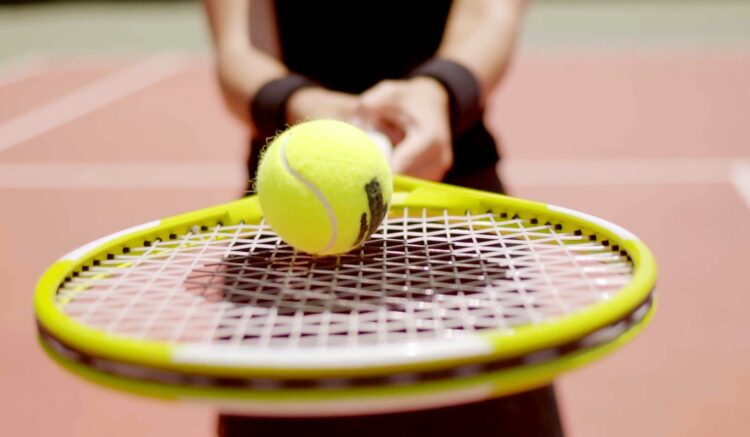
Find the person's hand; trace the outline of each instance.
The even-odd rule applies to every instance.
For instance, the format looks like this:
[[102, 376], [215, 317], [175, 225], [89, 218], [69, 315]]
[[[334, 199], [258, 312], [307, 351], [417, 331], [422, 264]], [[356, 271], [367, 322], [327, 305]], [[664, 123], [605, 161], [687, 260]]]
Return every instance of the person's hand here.
[[332, 119], [344, 121], [349, 120], [358, 104], [358, 100], [357, 96], [340, 92], [333, 91], [320, 87], [306, 87], [298, 90], [292, 94], [287, 102], [286, 111], [286, 115], [287, 121], [290, 125], [298, 122], [315, 119]]
[[395, 146], [392, 156], [392, 165], [394, 173], [405, 174], [431, 180], [441, 180], [453, 163], [453, 155], [451, 141], [448, 95], [442, 85], [434, 79], [422, 77], [403, 80], [387, 80], [380, 82], [362, 94], [356, 112], [356, 122], [364, 127], [379, 130], [388, 136]]

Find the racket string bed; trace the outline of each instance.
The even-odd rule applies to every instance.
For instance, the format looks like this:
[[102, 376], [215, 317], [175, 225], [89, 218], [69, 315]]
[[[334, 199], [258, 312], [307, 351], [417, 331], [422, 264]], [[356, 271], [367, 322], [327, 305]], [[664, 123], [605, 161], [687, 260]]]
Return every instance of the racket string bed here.
[[227, 344], [265, 348], [320, 348], [404, 343], [419, 339], [456, 337], [483, 330], [509, 330], [519, 326], [538, 323], [575, 312], [594, 303], [607, 300], [629, 281], [634, 269], [627, 256], [604, 242], [593, 241], [580, 233], [563, 231], [550, 224], [538, 224], [534, 219], [506, 218], [496, 214], [454, 214], [404, 208], [393, 214], [360, 250], [339, 257], [316, 258], [301, 254], [279, 240], [266, 224], [242, 224], [199, 229], [107, 258], [61, 285], [56, 302], [69, 317], [110, 333], [177, 343]]

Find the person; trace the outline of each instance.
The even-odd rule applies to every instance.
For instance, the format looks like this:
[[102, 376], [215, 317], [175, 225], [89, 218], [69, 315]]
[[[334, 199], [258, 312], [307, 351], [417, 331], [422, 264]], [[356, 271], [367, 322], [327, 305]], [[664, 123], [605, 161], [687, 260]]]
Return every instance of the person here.
[[231, 111], [250, 128], [252, 143], [248, 165], [249, 177], [254, 177], [260, 152], [268, 139], [287, 126], [307, 119], [330, 118], [357, 122], [384, 131], [396, 145], [393, 155], [393, 169], [396, 173], [498, 192], [504, 191], [496, 171], [499, 156], [495, 142], [483, 123], [483, 110], [488, 96], [501, 81], [510, 63], [525, 7], [525, 0], [434, 0], [429, 2], [386, 0], [363, 2], [342, 1], [204, 0], [214, 38], [218, 78], [226, 102]]
[[[425, 1], [393, 0], [361, 1], [328, 0], [306, 1], [274, 0], [204, 0], [214, 42], [217, 74], [226, 105], [251, 131], [251, 144], [248, 162], [248, 178], [253, 179], [262, 149], [271, 137], [289, 125], [310, 119], [329, 118], [351, 122], [384, 132], [395, 145], [391, 163], [395, 173], [501, 193], [505, 191], [496, 169], [499, 158], [496, 142], [483, 123], [484, 109], [489, 95], [501, 82], [509, 66], [526, 7], [526, 0], [437, 0]], [[220, 415], [219, 428], [222, 435], [264, 432], [335, 435], [336, 430], [346, 434], [383, 435], [384, 431], [406, 436], [425, 431], [428, 422], [440, 436], [447, 430], [468, 431], [476, 435], [497, 435], [498, 426], [513, 436], [562, 435], [553, 388], [549, 386], [503, 399], [474, 405], [370, 418], [286, 420]]]

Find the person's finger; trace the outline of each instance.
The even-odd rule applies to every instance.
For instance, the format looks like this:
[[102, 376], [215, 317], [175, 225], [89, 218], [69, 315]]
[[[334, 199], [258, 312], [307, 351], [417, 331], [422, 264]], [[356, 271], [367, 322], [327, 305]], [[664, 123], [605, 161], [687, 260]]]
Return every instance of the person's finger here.
[[428, 131], [421, 131], [414, 129], [408, 133], [403, 142], [394, 151], [392, 157], [392, 167], [395, 173], [404, 174], [431, 180], [440, 180], [452, 164], [452, 156], [445, 150], [445, 146], [441, 146], [436, 138], [430, 135]]
[[362, 120], [370, 124], [377, 123], [387, 123], [394, 126], [402, 128], [413, 122], [413, 117], [406, 113], [403, 107], [395, 103], [381, 102], [375, 105], [371, 105], [360, 101], [358, 105], [354, 110], [354, 114]]
[[417, 168], [422, 167], [420, 164], [421, 157], [426, 146], [426, 136], [413, 128], [411, 131], [407, 131], [403, 141], [393, 150], [392, 159], [393, 171], [398, 174], [407, 174], [417, 176], [414, 172]]
[[412, 122], [411, 118], [402, 114], [400, 109], [392, 106], [386, 106], [371, 108], [360, 105], [352, 112], [351, 122], [356, 125], [366, 130], [376, 130], [381, 132], [387, 136], [393, 145], [397, 145], [404, 139], [406, 129]]
[[403, 141], [406, 135], [405, 129], [390, 120], [386, 118], [380, 118], [382, 119], [373, 120], [373, 129], [378, 131], [384, 134], [388, 138], [390, 142], [394, 147], [399, 144]]
[[404, 104], [404, 91], [402, 86], [393, 81], [383, 81], [360, 95], [359, 102], [358, 112], [365, 116], [378, 119], [385, 119], [398, 126], [404, 126], [410, 121], [409, 116], [405, 110], [408, 106]]
[[400, 99], [403, 92], [398, 84], [393, 81], [388, 80], [382, 81], [360, 95], [360, 100], [365, 106], [372, 107], [376, 107], [395, 103]]

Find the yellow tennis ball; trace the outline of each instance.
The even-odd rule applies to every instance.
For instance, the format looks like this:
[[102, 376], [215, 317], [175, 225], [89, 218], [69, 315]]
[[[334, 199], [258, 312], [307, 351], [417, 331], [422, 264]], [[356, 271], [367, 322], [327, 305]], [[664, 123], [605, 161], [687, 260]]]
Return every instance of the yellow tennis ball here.
[[331, 120], [314, 120], [293, 126], [276, 137], [264, 152], [257, 174], [257, 191], [262, 211], [267, 222], [284, 241], [297, 249], [311, 254], [330, 255], [345, 253], [361, 245], [376, 229], [385, 217], [391, 198], [393, 187], [391, 170], [378, 144], [363, 131], [347, 123]]

